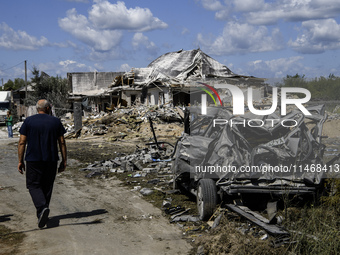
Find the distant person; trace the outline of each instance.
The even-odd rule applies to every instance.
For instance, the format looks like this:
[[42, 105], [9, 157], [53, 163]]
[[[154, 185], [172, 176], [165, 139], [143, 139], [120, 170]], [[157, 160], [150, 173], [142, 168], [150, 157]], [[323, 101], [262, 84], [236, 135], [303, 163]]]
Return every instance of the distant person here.
[[47, 223], [50, 210], [49, 207], [55, 178], [57, 171], [57, 163], [59, 159], [58, 154], [58, 143], [61, 152], [62, 160], [58, 169], [59, 173], [64, 171], [66, 167], [67, 155], [67, 151], [64, 136], [66, 132], [64, 127], [59, 119], [51, 115], [51, 106], [47, 100], [43, 99], [37, 102], [36, 106], [38, 114], [26, 118], [19, 131], [20, 137], [18, 147], [18, 170], [22, 175], [25, 170], [24, 157], [25, 149], [27, 143], [26, 157], [25, 155], [26, 165], [26, 185], [32, 198], [34, 204], [36, 208], [36, 214], [38, 218], [38, 227], [43, 228]]
[[9, 138], [13, 138], [13, 132], [12, 128], [13, 124], [13, 118], [11, 114], [11, 113], [10, 109], [8, 112], [7, 110], [7, 116], [5, 117], [5, 121], [7, 128], [8, 132], [8, 136]]

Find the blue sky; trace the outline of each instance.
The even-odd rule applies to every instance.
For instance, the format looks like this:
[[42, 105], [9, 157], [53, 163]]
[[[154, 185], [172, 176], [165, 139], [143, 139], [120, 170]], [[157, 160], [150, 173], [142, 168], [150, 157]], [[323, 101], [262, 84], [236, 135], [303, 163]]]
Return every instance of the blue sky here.
[[340, 51], [340, 0], [334, 0], [175, 0], [169, 1], [143, 0], [116, 1], [110, 0], [13, 0], [0, 2], [0, 86], [2, 78], [5, 83], [9, 79], [24, 78], [24, 61], [27, 60], [28, 78], [32, 77], [31, 72], [34, 66], [52, 76], [66, 77], [68, 72], [111, 71], [127, 71], [135, 67], [145, 67], [153, 60], [163, 54], [183, 49], [188, 50], [199, 48], [206, 53], [238, 74], [266, 78], [281, 78], [287, 75], [303, 74], [311, 78], [333, 74], [340, 77], [340, 63], [338, 59]]

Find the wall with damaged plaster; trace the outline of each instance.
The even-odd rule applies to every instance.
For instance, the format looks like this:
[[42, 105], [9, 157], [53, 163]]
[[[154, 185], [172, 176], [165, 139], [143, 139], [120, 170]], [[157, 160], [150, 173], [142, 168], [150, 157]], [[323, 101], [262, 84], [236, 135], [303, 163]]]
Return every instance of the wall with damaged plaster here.
[[141, 90], [126, 90], [122, 91], [122, 97], [121, 95], [122, 100], [125, 100], [127, 104], [127, 106], [130, 106], [135, 103], [141, 102]]
[[159, 88], [155, 87], [157, 88], [149, 88], [148, 91], [147, 101], [146, 99], [147, 104], [151, 106], [154, 105], [161, 105], [169, 103], [169, 102], [171, 99], [171, 97], [170, 92], [168, 87], [163, 87]]
[[67, 76], [72, 87], [72, 93], [75, 94], [81, 94], [85, 92], [91, 91], [102, 90], [100, 89], [107, 90], [108, 90], [108, 88], [112, 83], [117, 76], [122, 75], [122, 72], [81, 72], [77, 73], [68, 73]]

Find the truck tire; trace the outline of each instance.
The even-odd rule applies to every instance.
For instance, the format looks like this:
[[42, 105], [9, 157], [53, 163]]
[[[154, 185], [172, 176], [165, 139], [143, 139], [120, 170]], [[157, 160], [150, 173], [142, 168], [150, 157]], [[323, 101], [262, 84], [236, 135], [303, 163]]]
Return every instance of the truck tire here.
[[215, 209], [217, 204], [217, 190], [215, 182], [211, 179], [201, 179], [198, 184], [197, 191], [197, 206], [200, 220], [206, 220], [210, 218], [214, 212]]

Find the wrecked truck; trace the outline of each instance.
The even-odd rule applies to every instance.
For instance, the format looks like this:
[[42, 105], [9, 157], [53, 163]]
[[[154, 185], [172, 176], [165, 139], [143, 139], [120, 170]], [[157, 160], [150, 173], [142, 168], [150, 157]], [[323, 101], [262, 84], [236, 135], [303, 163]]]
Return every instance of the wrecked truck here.
[[321, 141], [323, 124], [327, 118], [324, 105], [320, 105], [306, 108], [313, 115], [304, 115], [300, 110], [294, 110], [282, 117], [275, 113], [264, 116], [257, 116], [251, 113], [240, 116], [234, 116], [228, 108], [218, 107], [208, 107], [207, 115], [201, 115], [199, 107], [187, 108], [185, 116], [185, 131], [177, 143], [175, 149], [172, 167], [175, 188], [184, 188], [196, 196], [198, 212], [200, 220], [207, 220], [213, 213], [218, 203], [238, 199], [248, 203], [258, 203], [294, 197], [314, 196], [322, 191], [326, 164], [322, 161], [325, 148]]

